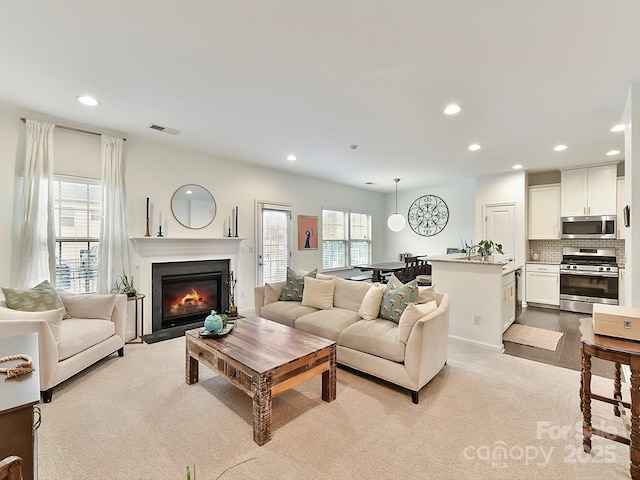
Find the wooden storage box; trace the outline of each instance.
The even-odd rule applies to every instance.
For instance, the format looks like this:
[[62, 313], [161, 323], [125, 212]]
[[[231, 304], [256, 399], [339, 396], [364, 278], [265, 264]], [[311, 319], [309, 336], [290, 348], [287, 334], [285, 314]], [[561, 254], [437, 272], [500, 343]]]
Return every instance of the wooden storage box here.
[[615, 337], [632, 340], [640, 341], [640, 308], [610, 305], [593, 304], [593, 328], [595, 334]]

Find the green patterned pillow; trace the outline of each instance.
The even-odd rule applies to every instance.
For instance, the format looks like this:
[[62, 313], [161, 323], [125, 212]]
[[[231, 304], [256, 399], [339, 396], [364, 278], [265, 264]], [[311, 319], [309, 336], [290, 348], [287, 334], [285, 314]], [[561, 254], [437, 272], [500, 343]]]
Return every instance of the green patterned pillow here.
[[403, 285], [401, 281], [392, 275], [385, 288], [380, 310], [380, 318], [386, 319], [398, 323], [405, 308], [409, 303], [418, 303], [418, 288], [417, 281], [413, 280]]
[[301, 302], [302, 300], [304, 284], [304, 277], [307, 276], [316, 279], [317, 269], [314, 270], [304, 275], [298, 275], [295, 271], [288, 267], [287, 270], [287, 277], [284, 288], [280, 297], [279, 300], [284, 301], [296, 301]]
[[3, 293], [8, 307], [15, 310], [34, 312], [39, 312], [63, 308], [63, 319], [71, 318], [64, 309], [64, 305], [59, 295], [50, 283], [45, 280], [31, 289], [22, 289], [2, 287]]

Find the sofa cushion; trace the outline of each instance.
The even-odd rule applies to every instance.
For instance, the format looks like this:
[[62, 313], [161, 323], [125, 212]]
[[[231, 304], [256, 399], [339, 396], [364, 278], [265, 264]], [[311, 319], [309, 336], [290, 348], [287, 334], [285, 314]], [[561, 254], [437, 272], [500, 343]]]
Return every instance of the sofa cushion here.
[[[24, 311], [44, 311], [62, 308], [64, 309], [64, 305], [59, 295], [50, 283], [46, 280], [31, 289], [21, 289], [6, 287], [2, 288], [8, 308]], [[63, 318], [70, 318], [66, 311], [63, 314]]]
[[433, 286], [418, 286], [418, 303], [421, 304], [427, 303], [431, 301], [436, 301], [437, 297], [436, 298], [436, 293]]
[[30, 312], [7, 308], [0, 306], [0, 322], [3, 320], [23, 320], [40, 319], [46, 321], [50, 328], [56, 343], [59, 343], [60, 331], [62, 321], [64, 313], [64, 308], [60, 308], [46, 311]]
[[60, 331], [60, 341], [58, 347], [58, 360], [61, 361], [71, 357], [109, 338], [115, 334], [115, 324], [109, 320], [93, 319], [85, 319], [71, 318], [63, 322]]
[[295, 322], [295, 328], [310, 333], [335, 341], [337, 340], [341, 332], [346, 328], [359, 320], [357, 313], [346, 309], [333, 308], [328, 310], [320, 310], [313, 313], [301, 316]]
[[334, 299], [333, 303], [335, 307], [349, 309], [357, 313], [371, 284], [366, 282], [353, 281], [334, 276], [333, 279], [335, 286]]
[[401, 315], [407, 304], [418, 302], [418, 287], [415, 279], [403, 285], [392, 273], [392, 275], [385, 288], [380, 310], [380, 317], [398, 323]]
[[264, 301], [264, 305], [278, 301], [281, 295], [285, 284], [285, 280], [280, 282], [270, 283], [266, 283], [264, 293], [265, 291]]
[[320, 309], [329, 309], [333, 308], [335, 283], [331, 280], [319, 280], [305, 275], [304, 280], [304, 287], [301, 305], [308, 306]]
[[60, 290], [59, 294], [69, 315], [74, 318], [87, 318], [107, 320], [111, 320], [112, 315], [115, 303], [115, 294], [76, 294], [71, 292]]
[[269, 319], [288, 326], [293, 327], [296, 319], [303, 315], [318, 311], [315, 308], [307, 306], [302, 306], [301, 302], [283, 301], [278, 301], [263, 306], [260, 311], [260, 315], [265, 318]]
[[366, 320], [373, 320], [379, 317], [381, 304], [385, 288], [379, 285], [371, 285], [364, 297], [358, 311], [359, 316]]
[[397, 362], [403, 362], [405, 353], [405, 344], [401, 342], [397, 339], [397, 335], [398, 325], [392, 321], [380, 319], [370, 321], [362, 320], [346, 328], [340, 335], [338, 341], [339, 345]]
[[406, 344], [410, 334], [416, 322], [420, 319], [428, 315], [437, 309], [437, 304], [435, 299], [426, 303], [420, 304], [416, 304], [412, 303], [407, 305], [400, 318], [398, 325], [398, 340], [403, 343]]
[[316, 269], [304, 275], [298, 275], [295, 271], [288, 267], [287, 270], [287, 277], [284, 288], [279, 300], [284, 301], [290, 301], [301, 302], [303, 293], [304, 283], [304, 277], [308, 276], [314, 278], [316, 275]]

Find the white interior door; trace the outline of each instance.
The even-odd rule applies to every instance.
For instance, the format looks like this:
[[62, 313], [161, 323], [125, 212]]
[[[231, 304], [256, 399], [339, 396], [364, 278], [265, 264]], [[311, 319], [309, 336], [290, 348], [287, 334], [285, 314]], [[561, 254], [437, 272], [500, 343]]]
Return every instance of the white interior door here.
[[257, 270], [257, 279], [258, 285], [286, 280], [286, 271], [290, 263], [291, 250], [290, 246], [291, 216], [291, 208], [287, 205], [280, 205], [257, 202], [257, 209]]
[[499, 205], [486, 205], [484, 208], [484, 225], [483, 238], [491, 240], [502, 245], [504, 253], [514, 260], [516, 254], [515, 247], [515, 234], [516, 230], [515, 225], [515, 204], [501, 204]]

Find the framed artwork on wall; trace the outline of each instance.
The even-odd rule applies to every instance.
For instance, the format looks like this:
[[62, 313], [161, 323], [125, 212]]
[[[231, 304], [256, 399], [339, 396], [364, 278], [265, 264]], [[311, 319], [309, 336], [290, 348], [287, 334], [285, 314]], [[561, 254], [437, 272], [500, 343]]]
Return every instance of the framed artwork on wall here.
[[318, 216], [310, 216], [298, 215], [298, 250], [318, 250]]

